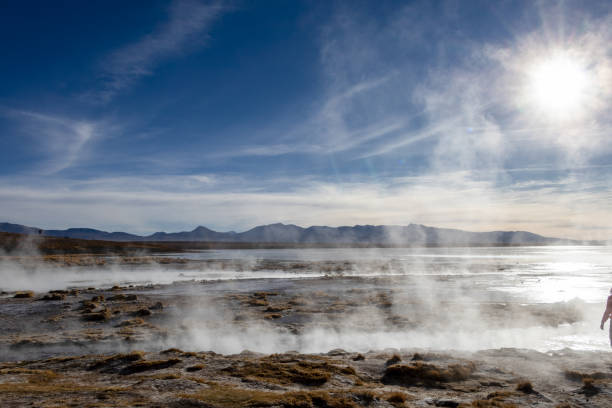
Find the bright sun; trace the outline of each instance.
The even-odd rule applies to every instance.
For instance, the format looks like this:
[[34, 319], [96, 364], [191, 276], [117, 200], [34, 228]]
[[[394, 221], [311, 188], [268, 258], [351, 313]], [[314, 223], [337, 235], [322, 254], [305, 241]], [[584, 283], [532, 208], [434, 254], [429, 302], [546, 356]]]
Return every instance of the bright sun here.
[[566, 119], [577, 116], [584, 107], [586, 101], [589, 82], [587, 72], [578, 62], [565, 55], [557, 55], [534, 65], [529, 73], [530, 80], [529, 85], [529, 92], [534, 104], [544, 113], [556, 119]]

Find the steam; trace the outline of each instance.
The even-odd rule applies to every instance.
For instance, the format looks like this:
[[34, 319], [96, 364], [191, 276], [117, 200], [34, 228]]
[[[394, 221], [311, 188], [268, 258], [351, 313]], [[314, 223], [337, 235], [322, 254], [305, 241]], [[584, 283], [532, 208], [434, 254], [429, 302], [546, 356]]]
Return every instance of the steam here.
[[[238, 353], [245, 350], [267, 353], [293, 350], [305, 353], [319, 353], [338, 348], [362, 352], [385, 349], [476, 350], [507, 347], [545, 350], [568, 348], [591, 350], [608, 350], [607, 337], [598, 328], [602, 302], [609, 288], [608, 278], [612, 265], [607, 247], [534, 247], [518, 248], [341, 249], [243, 251], [203, 252], [199, 256], [214, 259], [185, 266], [151, 264], [135, 266], [112, 264], [101, 267], [63, 267], [35, 261], [27, 267], [13, 255], [1, 257], [0, 276], [3, 291], [26, 290], [42, 291], [72, 287], [91, 286], [106, 288], [116, 284], [135, 285], [129, 292], [165, 299], [167, 306], [154, 322], [168, 335], [129, 343], [111, 340], [96, 344], [46, 345], [41, 352], [102, 352], [134, 349], [157, 350], [173, 347], [189, 350], [210, 350], [221, 353]], [[295, 296], [310, 300], [307, 305], [294, 307], [288, 321], [265, 320], [261, 312], [228, 297], [232, 295], [247, 297], [255, 291], [279, 292], [269, 301], [285, 303]], [[76, 321], [71, 329], [78, 331], [86, 328]]]
[[[227, 307], [216, 296], [202, 297], [203, 291], [196, 288], [192, 294], [184, 293], [187, 298], [193, 297], [196, 306], [178, 310], [173, 318], [185, 329], [174, 341], [176, 346], [192, 349], [236, 353], [246, 349], [266, 353], [294, 350], [307, 353], [324, 352], [337, 348], [353, 351], [364, 351], [391, 348], [410, 348], [468, 350], [509, 347], [545, 350], [568, 348], [608, 350], [607, 337], [598, 330], [601, 302], [607, 296], [606, 273], [611, 268], [605, 249], [577, 249], [587, 261], [598, 261], [604, 264], [576, 263], [535, 264], [534, 260], [549, 261], [547, 256], [536, 256], [534, 252], [544, 252], [551, 257], [576, 259], [577, 254], [565, 249], [532, 248], [528, 250], [513, 250], [511, 255], [524, 263], [517, 270], [505, 271], [506, 265], [497, 260], [480, 265], [473, 263], [480, 257], [487, 260], [485, 251], [475, 254], [464, 248], [462, 261], [447, 265], [432, 257], [419, 257], [408, 264], [399, 262], [382, 263], [369, 260], [353, 261], [350, 269], [327, 281], [321, 287], [327, 295], [349, 304], [358, 296], [366, 297], [384, 293], [392, 304], [388, 309], [366, 304], [337, 314], [314, 313], [297, 329], [259, 319], [236, 319], [246, 310]], [[230, 282], [224, 289], [241, 293], [257, 290], [274, 290], [271, 282]], [[293, 280], [280, 286], [298, 288], [295, 293], [312, 298], [319, 280]], [[327, 305], [315, 303], [312, 307], [324, 311]], [[347, 250], [343, 256], [355, 255], [356, 251]], [[575, 275], [581, 275], [581, 283], [577, 286]], [[383, 259], [385, 250], [379, 250], [379, 257]], [[362, 290], [361, 295], [354, 295], [353, 290]], [[497, 250], [488, 249], [490, 257]], [[564, 256], [559, 251], [571, 252]]]
[[[534, 349], [541, 351], [566, 348], [595, 349], [604, 350], [608, 348], [606, 336], [595, 337], [599, 312], [597, 306], [577, 300], [552, 304], [548, 309], [546, 318], [536, 315], [542, 309], [518, 311], [514, 313], [491, 315], [481, 299], [477, 299], [465, 288], [455, 288], [452, 295], [428, 276], [411, 279], [412, 286], [416, 284], [424, 291], [421, 296], [414, 296], [419, 291], [397, 292], [393, 295], [392, 315], [409, 321], [408, 327], [397, 328], [388, 319], [388, 314], [374, 307], [360, 307], [358, 311], [344, 313], [333, 319], [316, 314], [296, 333], [285, 327], [261, 320], [250, 320], [246, 323], [236, 322], [236, 316], [231, 310], [222, 308], [216, 301], [199, 299], [198, 306], [191, 310], [181, 310], [176, 317], [185, 331], [170, 341], [171, 345], [190, 350], [210, 350], [226, 354], [238, 353], [245, 350], [267, 353], [286, 351], [297, 351], [303, 353], [320, 353], [335, 349], [363, 352], [390, 348], [399, 349], [458, 350], [470, 351], [508, 347]], [[574, 323], [560, 323], [568, 316], [577, 316], [580, 320]], [[453, 304], [448, 306], [447, 301], [453, 298]]]

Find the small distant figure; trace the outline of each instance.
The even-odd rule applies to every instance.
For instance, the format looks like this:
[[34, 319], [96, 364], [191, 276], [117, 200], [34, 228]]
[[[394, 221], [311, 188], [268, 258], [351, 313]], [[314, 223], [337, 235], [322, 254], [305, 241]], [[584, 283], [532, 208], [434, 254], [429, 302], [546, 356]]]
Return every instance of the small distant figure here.
[[[604, 330], [604, 325], [607, 320], [611, 318], [612, 318], [612, 287], [610, 290], [610, 295], [608, 296], [606, 308], [602, 317], [600, 328], [602, 330]], [[612, 346], [612, 322], [611, 320], [610, 326], [610, 330], [609, 335], [611, 348]]]

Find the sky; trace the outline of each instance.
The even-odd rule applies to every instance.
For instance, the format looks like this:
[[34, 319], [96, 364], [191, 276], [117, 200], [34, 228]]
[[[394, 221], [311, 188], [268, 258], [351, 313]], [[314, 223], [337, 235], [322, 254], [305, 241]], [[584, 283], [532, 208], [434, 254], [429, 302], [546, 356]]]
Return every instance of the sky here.
[[612, 239], [612, 3], [608, 1], [200, 1], [19, 1], [2, 1], [0, 16], [0, 220], [44, 228], [86, 227], [137, 233], [190, 230], [200, 224], [219, 231], [242, 231], [257, 225], [279, 222], [301, 225], [418, 224], [475, 231], [526, 230], [550, 236], [584, 239]]

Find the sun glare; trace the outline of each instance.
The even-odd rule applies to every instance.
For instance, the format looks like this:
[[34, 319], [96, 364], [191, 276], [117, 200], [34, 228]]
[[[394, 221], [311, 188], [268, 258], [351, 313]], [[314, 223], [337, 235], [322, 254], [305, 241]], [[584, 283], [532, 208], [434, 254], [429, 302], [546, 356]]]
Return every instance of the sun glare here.
[[586, 101], [588, 86], [588, 76], [586, 70], [576, 61], [566, 55], [558, 55], [534, 65], [530, 72], [529, 92], [535, 105], [543, 112], [558, 119], [566, 119], [577, 116], [583, 108]]

